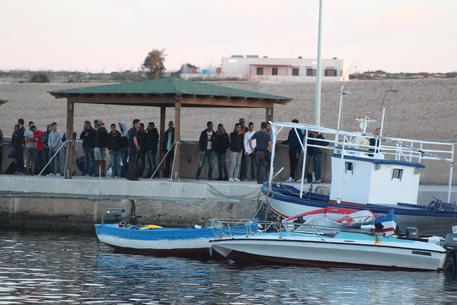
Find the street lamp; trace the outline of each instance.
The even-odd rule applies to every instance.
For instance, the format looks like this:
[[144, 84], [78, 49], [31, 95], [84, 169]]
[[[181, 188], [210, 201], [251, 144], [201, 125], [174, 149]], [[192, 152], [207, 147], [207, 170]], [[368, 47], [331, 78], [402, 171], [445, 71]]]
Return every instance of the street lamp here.
[[381, 125], [380, 132], [380, 136], [384, 135], [383, 134], [384, 121], [385, 115], [385, 111], [384, 102], [386, 97], [389, 92], [396, 93], [398, 93], [398, 90], [394, 89], [388, 89], [384, 91], [381, 102], [380, 107], [380, 108], [382, 111]]

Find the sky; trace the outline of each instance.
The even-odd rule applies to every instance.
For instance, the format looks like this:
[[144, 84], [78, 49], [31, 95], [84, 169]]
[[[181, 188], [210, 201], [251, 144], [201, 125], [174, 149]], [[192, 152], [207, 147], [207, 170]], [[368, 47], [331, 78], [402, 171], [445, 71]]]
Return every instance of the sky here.
[[[186, 61], [199, 66], [219, 65], [222, 57], [234, 54], [253, 54], [272, 57], [296, 57], [315, 58], [317, 51], [318, 0], [112, 0], [0, 0], [0, 69], [63, 70], [74, 70], [90, 72], [106, 72], [139, 69], [147, 53], [153, 49], [165, 49], [167, 70], [176, 70]], [[353, 64], [350, 72], [382, 69], [391, 72], [440, 72], [457, 71], [457, 25], [457, 0], [323, 0], [322, 39], [322, 56], [344, 58]]]

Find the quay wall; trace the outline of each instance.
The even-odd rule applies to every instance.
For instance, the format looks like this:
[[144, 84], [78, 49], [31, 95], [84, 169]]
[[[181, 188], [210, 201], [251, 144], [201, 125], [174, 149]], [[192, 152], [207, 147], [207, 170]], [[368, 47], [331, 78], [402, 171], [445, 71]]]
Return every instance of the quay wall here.
[[255, 184], [245, 184], [181, 182], [171, 182], [163, 180], [144, 180], [135, 182], [118, 179], [101, 180], [85, 178], [66, 180], [62, 178], [11, 176], [0, 176], [0, 228], [7, 228], [61, 230], [68, 230], [88, 232], [93, 230], [93, 224], [100, 223], [107, 208], [122, 208], [130, 212], [132, 199], [135, 203], [136, 214], [142, 216], [140, 222], [167, 226], [190, 227], [196, 224], [203, 225], [211, 218], [233, 219], [250, 218], [255, 214], [258, 208], [258, 201], [259, 187]]

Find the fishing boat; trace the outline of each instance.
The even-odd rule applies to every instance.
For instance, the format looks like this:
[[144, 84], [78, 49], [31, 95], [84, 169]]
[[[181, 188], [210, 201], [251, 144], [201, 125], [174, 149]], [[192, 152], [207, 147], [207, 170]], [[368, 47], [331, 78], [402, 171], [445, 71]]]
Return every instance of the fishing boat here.
[[[122, 221], [118, 223], [110, 224], [96, 224], [95, 229], [98, 240], [103, 243], [112, 247], [117, 251], [126, 253], [149, 254], [160, 256], [186, 256], [198, 258], [205, 258], [209, 256], [209, 249], [210, 245], [209, 241], [215, 238], [214, 227], [220, 223], [216, 220], [212, 220], [213, 227], [204, 227], [196, 226], [193, 228], [165, 228], [155, 225], [141, 225], [129, 224]], [[238, 230], [241, 234], [246, 230], [246, 226], [250, 226], [252, 231], [257, 229], [256, 224], [248, 220], [244, 221], [239, 221], [232, 226], [226, 226], [218, 231], [222, 230], [226, 234], [234, 234], [236, 237]]]
[[[400, 230], [404, 233], [407, 227], [417, 227], [422, 235], [445, 235], [451, 226], [457, 224], [457, 212], [454, 205], [450, 203], [453, 170], [454, 144], [445, 142], [437, 142], [387, 137], [368, 134], [366, 130], [370, 119], [366, 115], [359, 132], [349, 132], [312, 125], [289, 123], [272, 123], [273, 150], [269, 181], [261, 188], [272, 211], [284, 218], [335, 206], [359, 210], [369, 210], [377, 216], [388, 214], [392, 209], [399, 220]], [[305, 161], [308, 148], [313, 147], [327, 153], [331, 159], [331, 178], [329, 194], [321, 194], [314, 191], [312, 183], [310, 190], [305, 190], [305, 166], [302, 162], [302, 174], [299, 186], [275, 182], [275, 152], [277, 135], [284, 129], [292, 129], [305, 135], [303, 139], [299, 139]], [[440, 161], [449, 164], [449, 179], [447, 201], [435, 200], [427, 204], [418, 202], [419, 185], [421, 174], [425, 169], [425, 164], [430, 165], [434, 161]], [[308, 141], [310, 133], [325, 134], [325, 139]]]
[[400, 238], [391, 235], [387, 236], [369, 231], [343, 229], [332, 226], [321, 226], [311, 225], [307, 223], [299, 225], [295, 224], [273, 223], [264, 226], [265, 231], [250, 231], [243, 235], [234, 236], [225, 234], [221, 231], [220, 237], [211, 241], [211, 250], [227, 258], [243, 262], [261, 262], [285, 264], [293, 264], [323, 267], [350, 267], [383, 269], [420, 270], [437, 271], [442, 269], [446, 258], [446, 249], [435, 243], [423, 240]]

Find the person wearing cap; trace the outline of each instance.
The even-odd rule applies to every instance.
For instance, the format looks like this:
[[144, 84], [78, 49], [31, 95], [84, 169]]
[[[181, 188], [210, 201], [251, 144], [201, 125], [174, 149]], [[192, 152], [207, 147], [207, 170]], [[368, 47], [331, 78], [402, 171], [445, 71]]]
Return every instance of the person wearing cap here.
[[105, 127], [104, 128], [104, 123], [102, 119], [94, 120], [95, 127], [96, 129], [95, 140], [94, 157], [95, 155], [96, 166], [95, 170], [97, 175], [104, 177], [106, 176], [107, 162], [106, 149], [108, 141], [108, 133]]

